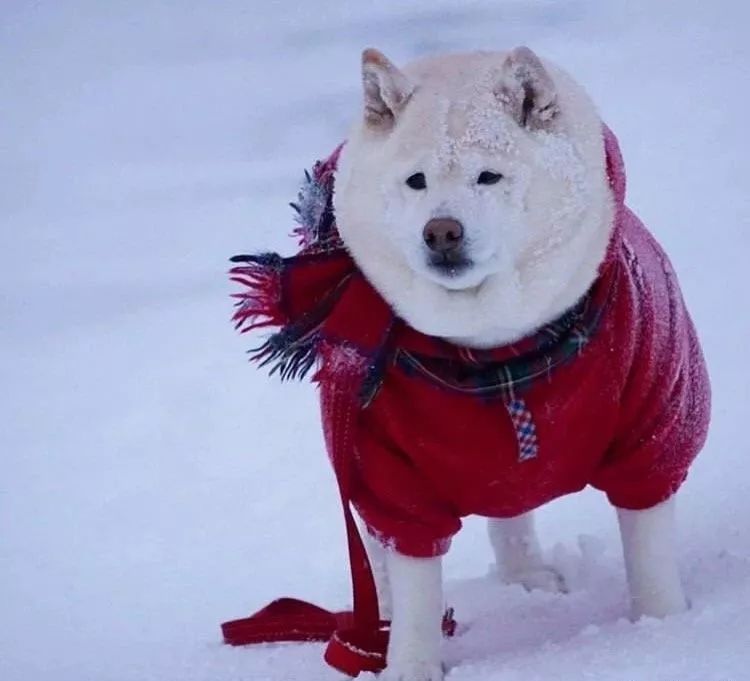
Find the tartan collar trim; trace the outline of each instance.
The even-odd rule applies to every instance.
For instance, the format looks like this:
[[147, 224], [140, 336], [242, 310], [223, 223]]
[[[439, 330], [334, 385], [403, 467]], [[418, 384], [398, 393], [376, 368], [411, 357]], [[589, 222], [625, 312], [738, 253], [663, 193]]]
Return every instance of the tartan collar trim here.
[[419, 376], [442, 388], [486, 398], [500, 397], [506, 401], [515, 400], [524, 394], [539, 380], [548, 380], [556, 368], [580, 357], [599, 329], [613, 295], [618, 267], [614, 261], [579, 303], [556, 320], [543, 326], [536, 333], [510, 345], [492, 349], [479, 350], [454, 345], [444, 340], [423, 335], [407, 327], [395, 348], [393, 362], [408, 374]]
[[[366, 281], [347, 252], [337, 230], [332, 199], [336, 168], [342, 145], [326, 160], [317, 163], [307, 177], [293, 207], [299, 224], [294, 231], [303, 250], [295, 256], [285, 259], [276, 254], [240, 255], [231, 259], [237, 265], [230, 270], [231, 278], [246, 289], [234, 295], [236, 308], [232, 321], [243, 332], [271, 326], [280, 329], [259, 347], [250, 351], [250, 356], [284, 379], [304, 377], [315, 364], [321, 344], [341, 345], [356, 351], [366, 361], [367, 369], [363, 389], [363, 402], [367, 403], [377, 390], [387, 363], [395, 359], [437, 381], [461, 390], [482, 395], [500, 393], [512, 396], [557, 366], [580, 355], [593, 336], [603, 314], [617, 268], [625, 179], [622, 161], [615, 136], [604, 126], [603, 131], [608, 173], [617, 208], [613, 232], [599, 279], [578, 305], [531, 336], [513, 344], [489, 350], [463, 348], [408, 328]], [[365, 318], [361, 313], [362, 309], [369, 310]]]

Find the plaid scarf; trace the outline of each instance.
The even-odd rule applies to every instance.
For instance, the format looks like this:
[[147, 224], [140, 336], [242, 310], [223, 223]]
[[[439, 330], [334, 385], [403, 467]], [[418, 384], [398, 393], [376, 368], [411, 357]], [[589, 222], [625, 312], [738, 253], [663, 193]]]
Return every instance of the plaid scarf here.
[[336, 228], [332, 202], [335, 170], [341, 146], [325, 161], [316, 163], [311, 173], [305, 173], [305, 182], [296, 202], [291, 204], [297, 215], [298, 226], [294, 231], [302, 248], [296, 256], [284, 258], [275, 253], [234, 256], [231, 260], [237, 265], [230, 270], [231, 279], [246, 289], [234, 295], [237, 307], [232, 320], [242, 333], [264, 327], [280, 327], [262, 345], [249, 351], [251, 358], [284, 380], [304, 377], [317, 364], [316, 381], [331, 379], [348, 365], [359, 364], [363, 374], [359, 396], [363, 409], [374, 399], [389, 363], [394, 363], [407, 372], [449, 390], [456, 390], [485, 399], [501, 399], [517, 433], [520, 461], [537, 456], [536, 428], [523, 396], [539, 380], [549, 380], [556, 367], [577, 357], [598, 329], [615, 276], [615, 264], [608, 258], [597, 281], [577, 305], [532, 335], [512, 344], [488, 350], [469, 349], [416, 331], [399, 318], [364, 277], [345, 248]]

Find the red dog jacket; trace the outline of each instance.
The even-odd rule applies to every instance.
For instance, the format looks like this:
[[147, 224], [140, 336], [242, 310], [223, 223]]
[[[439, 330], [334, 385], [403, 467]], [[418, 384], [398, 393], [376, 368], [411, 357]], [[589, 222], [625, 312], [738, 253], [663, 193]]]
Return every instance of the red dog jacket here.
[[372, 534], [405, 555], [426, 557], [445, 553], [464, 516], [513, 517], [590, 484], [606, 492], [614, 506], [642, 510], [664, 501], [678, 489], [706, 437], [710, 406], [709, 381], [697, 337], [667, 256], [635, 215], [624, 205], [625, 175], [615, 137], [604, 129], [609, 176], [617, 208], [609, 250], [592, 290], [572, 311], [517, 344], [489, 351], [474, 351], [420, 334], [399, 320], [359, 272], [338, 237], [330, 201], [337, 154], [317, 166], [308, 191], [300, 195], [301, 235], [306, 246], [298, 256], [286, 259], [273, 255], [237, 257], [246, 264], [232, 271], [237, 279], [251, 288], [239, 296], [236, 322], [246, 329], [272, 324], [283, 327], [255, 355], [285, 377], [304, 373], [323, 354], [319, 375], [326, 431], [335, 415], [326, 408], [337, 389], [337, 375], [358, 366], [363, 373], [360, 414], [349, 435], [348, 455], [352, 457], [351, 499]]

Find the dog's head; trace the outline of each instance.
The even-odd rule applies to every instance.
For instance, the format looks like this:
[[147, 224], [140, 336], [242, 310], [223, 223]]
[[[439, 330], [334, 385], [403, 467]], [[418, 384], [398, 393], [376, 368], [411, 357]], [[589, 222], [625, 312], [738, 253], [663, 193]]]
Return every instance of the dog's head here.
[[364, 114], [354, 128], [342, 155], [335, 193], [335, 207], [341, 235], [367, 277], [405, 320], [421, 331], [476, 345], [492, 345], [516, 339], [569, 308], [589, 287], [606, 250], [612, 219], [611, 197], [607, 185], [600, 120], [584, 92], [562, 72], [545, 64], [528, 48], [518, 48], [508, 53], [478, 53], [434, 58], [413, 63], [401, 71], [375, 49], [363, 53]]

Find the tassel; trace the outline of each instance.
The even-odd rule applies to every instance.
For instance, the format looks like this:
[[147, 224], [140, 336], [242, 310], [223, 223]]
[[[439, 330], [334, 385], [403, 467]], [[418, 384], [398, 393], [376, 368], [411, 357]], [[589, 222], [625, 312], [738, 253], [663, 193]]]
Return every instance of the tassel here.
[[266, 253], [258, 255], [236, 255], [229, 260], [234, 263], [246, 263], [241, 266], [233, 267], [229, 272], [231, 280], [248, 288], [244, 291], [230, 295], [237, 300], [235, 304], [236, 309], [232, 317], [236, 329], [244, 333], [254, 329], [272, 326], [283, 326], [287, 320], [281, 309], [280, 303], [281, 295], [281, 273], [283, 266], [283, 259], [276, 253]]
[[269, 337], [260, 347], [247, 351], [252, 354], [250, 360], [258, 362], [258, 367], [265, 367], [271, 364], [270, 375], [278, 374], [282, 381], [304, 378], [315, 363], [319, 338], [319, 327], [309, 331], [300, 336], [297, 328], [290, 326]]
[[305, 169], [305, 178], [296, 200], [289, 204], [295, 213], [295, 219], [298, 225], [291, 233], [298, 238], [299, 245], [304, 248], [316, 247], [324, 250], [341, 247], [335, 220], [332, 201], [335, 171], [342, 144], [333, 153], [327, 160], [316, 162], [312, 174]]
[[319, 323], [311, 325], [311, 318], [304, 318], [296, 323], [290, 323], [281, 308], [281, 297], [282, 289], [281, 276], [285, 260], [273, 252], [256, 255], [238, 255], [230, 258], [231, 262], [244, 264], [232, 268], [229, 273], [231, 280], [244, 286], [248, 289], [232, 295], [236, 300], [236, 310], [232, 317], [235, 327], [243, 333], [256, 329], [274, 326], [284, 327], [272, 335], [259, 347], [249, 350], [251, 361], [257, 361], [260, 367], [271, 366], [270, 375], [278, 374], [282, 380], [303, 378], [315, 363]]
[[309, 172], [305, 170], [305, 181], [298, 194], [297, 200], [290, 205], [296, 214], [295, 219], [298, 225], [292, 232], [301, 247], [308, 247], [325, 240], [332, 221], [331, 188], [320, 182], [318, 178], [311, 176]]

